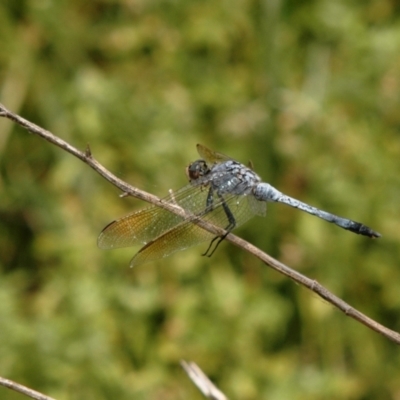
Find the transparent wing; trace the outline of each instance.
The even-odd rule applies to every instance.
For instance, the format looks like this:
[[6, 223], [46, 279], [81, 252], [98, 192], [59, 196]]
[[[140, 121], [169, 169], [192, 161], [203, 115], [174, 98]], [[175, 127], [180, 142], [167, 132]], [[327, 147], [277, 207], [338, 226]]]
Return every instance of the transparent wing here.
[[248, 204], [250, 211], [253, 215], [264, 216], [266, 215], [267, 205], [267, 203], [263, 201], [259, 201], [253, 196], [248, 196]]
[[[150, 207], [134, 212], [112, 222], [103, 229], [98, 238], [98, 247], [105, 249], [119, 248], [145, 244], [178, 224], [185, 219], [159, 207], [155, 206]], [[176, 204], [197, 215], [205, 209], [207, 195], [208, 191], [191, 185], [187, 185], [181, 189], [168, 195], [161, 201]]]
[[[131, 267], [148, 262], [157, 260], [161, 258], [166, 257], [177, 251], [183, 250], [203, 242], [212, 240], [215, 235], [203, 229], [187, 219], [165, 232], [147, 244], [135, 255], [130, 264]], [[265, 213], [265, 203], [259, 202], [252, 196], [237, 196], [232, 195], [225, 197], [225, 202], [235, 217], [236, 227], [240, 226], [251, 218], [255, 213], [260, 214], [260, 212]], [[222, 202], [218, 202], [215, 206], [213, 210], [205, 214], [202, 218], [207, 221], [225, 229], [228, 225], [228, 218], [222, 206]]]
[[225, 161], [233, 159], [221, 153], [216, 152], [198, 143], [196, 147], [199, 154], [202, 158], [203, 159], [209, 163], [213, 164], [218, 163], [224, 162]]

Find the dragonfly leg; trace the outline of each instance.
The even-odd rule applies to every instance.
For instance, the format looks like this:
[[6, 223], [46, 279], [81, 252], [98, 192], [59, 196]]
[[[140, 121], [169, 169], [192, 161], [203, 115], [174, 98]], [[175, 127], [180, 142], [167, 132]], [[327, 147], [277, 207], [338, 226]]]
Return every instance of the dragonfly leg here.
[[206, 211], [211, 211], [213, 209], [214, 195], [214, 190], [211, 186], [208, 192], [206, 202]]
[[[221, 200], [224, 211], [228, 219], [228, 225], [225, 227], [226, 233], [221, 236], [217, 236], [212, 239], [206, 251], [201, 255], [211, 257], [214, 253], [218, 247], [219, 245], [226, 237], [235, 227], [236, 225], [236, 221], [233, 214], [226, 203], [222, 195], [218, 194], [218, 195]], [[213, 244], [216, 242], [215, 246], [213, 248]]]

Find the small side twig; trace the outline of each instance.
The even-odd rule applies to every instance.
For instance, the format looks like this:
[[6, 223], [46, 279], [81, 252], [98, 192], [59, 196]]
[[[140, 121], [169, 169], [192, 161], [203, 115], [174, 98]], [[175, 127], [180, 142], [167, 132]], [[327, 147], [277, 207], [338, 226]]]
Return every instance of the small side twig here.
[[194, 362], [187, 362], [181, 359], [181, 365], [183, 369], [184, 369], [188, 376], [192, 381], [198, 388], [206, 398], [213, 400], [228, 400], [228, 398], [220, 391]]

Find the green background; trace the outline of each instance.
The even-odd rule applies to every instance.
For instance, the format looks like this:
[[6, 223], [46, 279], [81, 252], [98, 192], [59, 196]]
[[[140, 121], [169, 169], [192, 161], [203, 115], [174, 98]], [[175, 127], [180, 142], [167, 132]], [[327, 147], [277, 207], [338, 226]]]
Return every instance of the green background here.
[[[400, 331], [400, 207], [400, 9], [394, 0], [345, 1], [221, 0], [92, 0], [20, 0], [0, 3], [0, 102], [83, 150], [89, 142], [94, 156], [119, 177], [160, 197], [185, 184], [184, 166], [198, 158], [194, 146], [198, 142], [245, 162], [251, 159], [262, 178], [289, 195], [329, 211], [364, 223], [384, 235], [379, 241], [358, 236], [281, 204], [269, 204], [267, 218], [254, 218], [235, 233], [325, 286], [365, 314], [394, 330]], [[84, 163], [6, 120], [0, 120], [0, 374], [59, 399], [202, 399], [178, 364], [181, 359], [195, 361], [231, 399], [400, 399], [400, 347], [349, 318], [316, 296], [226, 242], [211, 259], [200, 257], [204, 244], [155, 263], [129, 269], [129, 260], [138, 249], [98, 250], [96, 236], [109, 221], [146, 205], [136, 199], [118, 197], [119, 192]], [[24, 397], [0, 387], [1, 399], [20, 399]]]

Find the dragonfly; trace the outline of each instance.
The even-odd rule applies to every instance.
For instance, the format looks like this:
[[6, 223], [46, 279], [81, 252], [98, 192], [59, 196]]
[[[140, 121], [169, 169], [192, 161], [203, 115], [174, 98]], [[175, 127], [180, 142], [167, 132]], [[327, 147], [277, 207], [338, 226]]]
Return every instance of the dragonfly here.
[[[372, 238], [380, 238], [381, 234], [358, 222], [337, 216], [302, 202], [284, 194], [268, 183], [264, 182], [251, 168], [225, 155], [198, 144], [197, 150], [201, 158], [190, 164], [185, 170], [190, 183], [179, 190], [170, 193], [161, 201], [179, 206], [185, 211], [184, 215], [178, 215], [154, 205], [129, 214], [108, 224], [98, 236], [98, 247], [102, 249], [111, 249], [141, 245], [142, 247], [129, 263], [131, 267], [145, 263], [155, 261], [198, 244], [209, 241], [209, 246], [203, 255], [211, 256], [224, 238], [234, 229], [240, 226], [256, 215], [265, 216], [267, 202], [279, 202], [301, 210], [352, 232]], [[193, 222], [198, 218], [224, 229], [226, 234], [217, 237]]]

